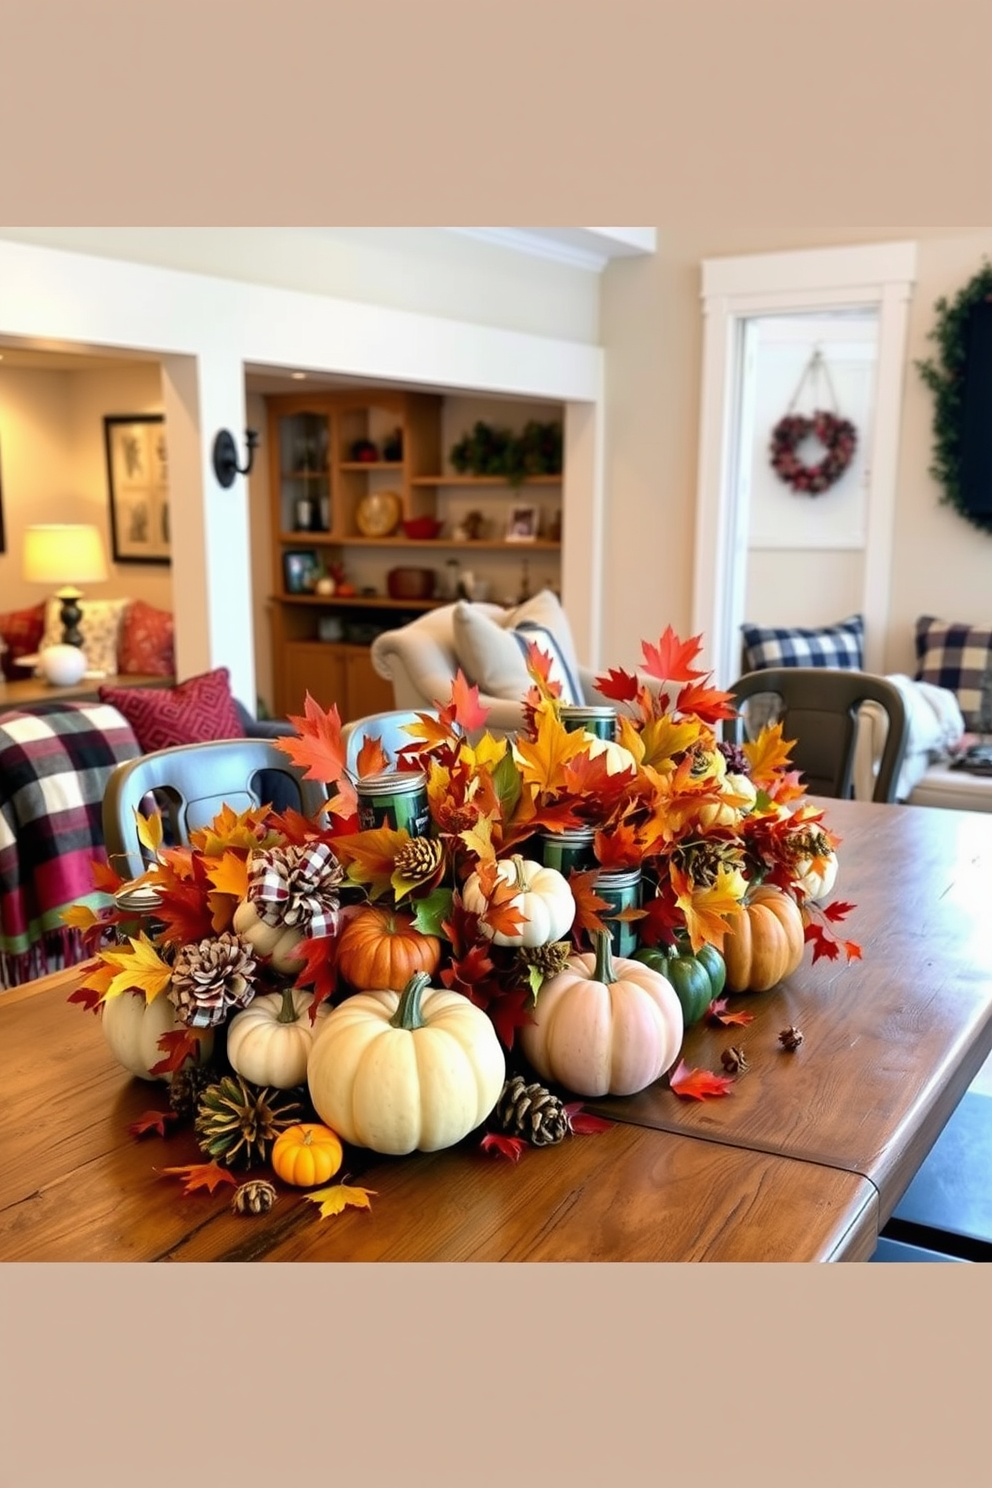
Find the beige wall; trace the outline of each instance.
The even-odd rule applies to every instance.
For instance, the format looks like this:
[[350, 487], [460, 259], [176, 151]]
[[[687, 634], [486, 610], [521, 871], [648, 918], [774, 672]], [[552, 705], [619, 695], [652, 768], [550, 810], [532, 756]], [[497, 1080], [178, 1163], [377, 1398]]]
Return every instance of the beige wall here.
[[934, 323], [934, 303], [941, 294], [952, 298], [992, 253], [992, 230], [927, 227], [734, 231], [658, 229], [659, 247], [655, 257], [611, 263], [602, 277], [601, 326], [606, 362], [606, 482], [609, 533], [606, 554], [606, 655], [629, 662], [641, 639], [656, 640], [668, 622], [681, 634], [688, 634], [691, 616], [701, 344], [700, 266], [703, 259], [742, 253], [912, 238], [919, 242], [919, 277], [911, 302], [900, 447], [898, 513], [892, 556], [892, 602], [884, 655], [886, 671], [913, 671], [912, 627], [917, 614], [934, 613], [946, 618], [992, 623], [992, 540], [939, 501], [939, 489], [927, 472], [931, 457], [932, 399], [912, 363], [933, 350], [926, 334]]

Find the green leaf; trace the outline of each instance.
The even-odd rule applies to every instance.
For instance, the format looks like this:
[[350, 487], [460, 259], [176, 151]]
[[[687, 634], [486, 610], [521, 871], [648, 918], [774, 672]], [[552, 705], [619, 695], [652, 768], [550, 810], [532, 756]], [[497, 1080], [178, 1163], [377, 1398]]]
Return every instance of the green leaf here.
[[413, 925], [419, 932], [439, 938], [445, 938], [441, 926], [451, 913], [453, 894], [451, 889], [442, 886], [435, 889], [431, 894], [411, 902], [409, 907], [415, 909]]
[[499, 799], [503, 822], [509, 820], [518, 803], [522, 787], [521, 776], [511, 751], [507, 752], [499, 762], [492, 773], [494, 788]]

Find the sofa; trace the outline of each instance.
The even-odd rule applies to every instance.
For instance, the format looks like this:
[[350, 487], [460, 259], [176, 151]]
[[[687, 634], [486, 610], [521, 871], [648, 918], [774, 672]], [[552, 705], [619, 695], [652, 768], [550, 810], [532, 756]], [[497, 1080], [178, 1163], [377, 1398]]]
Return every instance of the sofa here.
[[[103, 686], [97, 701], [45, 701], [6, 710], [0, 696], [0, 988], [10, 988], [60, 966], [73, 964], [84, 954], [80, 934], [64, 924], [63, 912], [74, 904], [102, 905], [107, 901], [94, 885], [93, 863], [106, 860], [101, 805], [109, 776], [120, 763], [161, 747], [244, 736], [274, 738], [292, 732], [288, 721], [257, 720], [231, 693], [227, 668], [219, 668], [173, 686], [160, 688]], [[279, 809], [285, 787], [278, 776], [262, 784], [263, 793]]]

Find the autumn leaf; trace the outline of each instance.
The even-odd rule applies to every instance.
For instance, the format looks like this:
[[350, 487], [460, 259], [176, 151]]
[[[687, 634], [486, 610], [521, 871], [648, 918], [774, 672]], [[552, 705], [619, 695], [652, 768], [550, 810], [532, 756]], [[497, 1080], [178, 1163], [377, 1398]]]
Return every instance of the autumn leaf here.
[[307, 691], [305, 699], [305, 713], [303, 717], [290, 715], [289, 722], [296, 731], [296, 736], [288, 735], [272, 741], [297, 765], [304, 769], [305, 778], [326, 783], [339, 781], [344, 772], [346, 753], [342, 740], [342, 726], [337, 706], [333, 704], [329, 711], [323, 710]]
[[744, 1026], [751, 1023], [754, 1019], [754, 1015], [746, 1010], [730, 1010], [727, 999], [713, 999], [709, 1004], [704, 1015], [706, 1022], [714, 1026]]
[[175, 1176], [181, 1179], [184, 1185], [184, 1194], [188, 1195], [198, 1189], [205, 1188], [212, 1193], [217, 1186], [223, 1183], [237, 1186], [238, 1180], [231, 1172], [214, 1161], [210, 1163], [170, 1167], [156, 1170], [160, 1176]]
[[669, 624], [661, 637], [657, 646], [642, 641], [642, 650], [644, 658], [644, 669], [650, 676], [659, 681], [686, 682], [706, 675], [705, 671], [693, 668], [690, 664], [698, 655], [702, 644], [702, 635], [697, 635], [684, 642], [678, 637]]
[[321, 1003], [333, 996], [337, 988], [336, 964], [332, 953], [333, 937], [319, 937], [307, 936], [296, 946], [292, 960], [299, 962], [300, 968], [293, 985], [302, 990], [312, 987], [312, 1000], [309, 1010], [309, 1023], [315, 1025], [317, 1010]]
[[144, 815], [136, 806], [133, 811], [139, 842], [149, 851], [153, 858], [157, 858], [164, 841], [164, 828], [161, 812], [155, 811], [149, 816]]
[[611, 668], [606, 674], [595, 678], [594, 683], [596, 690], [612, 700], [626, 703], [633, 702], [637, 696], [640, 685], [636, 676], [621, 669]]
[[356, 759], [355, 772], [359, 778], [383, 772], [390, 769], [390, 761], [382, 745], [381, 736], [365, 735]]
[[343, 1184], [335, 1184], [328, 1187], [306, 1193], [304, 1197], [308, 1200], [319, 1205], [321, 1219], [338, 1215], [347, 1207], [371, 1209], [370, 1197], [375, 1195], [377, 1191]]
[[574, 871], [569, 875], [568, 884], [577, 907], [571, 928], [572, 939], [577, 945], [594, 932], [608, 929], [600, 912], [611, 909], [611, 902], [596, 894], [594, 885], [600, 871], [598, 867], [582, 872]]
[[693, 714], [711, 723], [735, 717], [737, 711], [730, 693], [698, 683], [692, 683], [683, 687], [679, 692], [676, 703], [677, 710], [682, 713]]
[[68, 1003], [79, 1005], [87, 1011], [98, 1011], [104, 1001], [104, 993], [89, 986], [81, 986], [71, 993], [67, 998]]
[[682, 1098], [701, 1100], [729, 1095], [734, 1082], [731, 1077], [713, 1074], [712, 1072], [697, 1068], [689, 1069], [681, 1058], [676, 1068], [668, 1080], [673, 1093]]
[[479, 689], [477, 685], [469, 684], [459, 666], [451, 688], [451, 705], [453, 709], [454, 721], [467, 733], [484, 727], [490, 712], [479, 703]]
[[489, 1155], [501, 1156], [517, 1162], [528, 1144], [523, 1139], [499, 1133], [488, 1133], [483, 1136], [480, 1143], [481, 1149]]
[[784, 741], [782, 737], [782, 723], [774, 723], [763, 728], [756, 740], [744, 742], [742, 749], [748, 761], [751, 779], [757, 785], [770, 786], [779, 772], [786, 768], [789, 763], [790, 752], [796, 741]]
[[826, 919], [832, 922], [837, 922], [843, 919], [856, 907], [854, 903], [843, 901], [832, 901], [829, 905], [820, 907], [820, 911]]
[[69, 927], [84, 933], [103, 924], [101, 917], [88, 906], [77, 903], [61, 913], [60, 919]]
[[746, 883], [739, 869], [729, 868], [723, 863], [718, 864], [713, 884], [695, 886], [673, 862], [670, 867], [670, 879], [677, 903], [685, 918], [685, 925], [693, 952], [697, 953], [703, 944], [708, 943], [721, 949], [728, 926], [725, 916], [737, 911], [746, 891]]
[[471, 828], [466, 829], [458, 834], [461, 841], [472, 855], [480, 861], [493, 861], [496, 855], [492, 840], [493, 820], [491, 816], [485, 815], [479, 817]]
[[171, 968], [162, 960], [153, 944], [142, 931], [138, 939], [128, 938], [129, 949], [107, 949], [102, 954], [103, 961], [117, 970], [106, 990], [106, 997], [112, 997], [136, 990], [143, 992], [147, 1002], [151, 1002], [169, 986], [172, 974]]
[[524, 783], [536, 786], [540, 792], [551, 794], [561, 787], [563, 769], [566, 763], [588, 749], [588, 741], [581, 730], [572, 731], [566, 730], [551, 709], [541, 707], [536, 712], [536, 739], [517, 738], [516, 751]]
[[412, 901], [408, 908], [413, 912], [413, 925], [415, 929], [426, 935], [443, 938], [442, 925], [451, 913], [453, 892], [450, 888], [439, 886], [429, 894]]
[[209, 1030], [197, 1030], [187, 1027], [164, 1032], [157, 1041], [157, 1047], [163, 1050], [163, 1058], [150, 1068], [150, 1074], [157, 1076], [173, 1073], [178, 1070], [189, 1060], [200, 1064], [201, 1045]]
[[243, 899], [247, 896], [248, 882], [248, 860], [246, 855], [230, 851], [225, 851], [219, 862], [208, 865], [206, 869], [207, 878], [218, 893], [232, 896], [237, 900]]
[[610, 1129], [615, 1123], [587, 1112], [583, 1108], [581, 1102], [573, 1102], [564, 1105], [564, 1112], [568, 1120], [571, 1132], [576, 1135], [594, 1135]]
[[123, 885], [124, 879], [107, 863], [93, 859], [91, 863], [91, 869], [94, 888], [112, 895]]
[[128, 1125], [128, 1133], [137, 1139], [153, 1131], [164, 1138], [167, 1125], [178, 1120], [178, 1113], [173, 1111], [160, 1111], [150, 1110], [145, 1112], [134, 1122]]
[[349, 880], [354, 883], [367, 885], [372, 898], [378, 898], [389, 892], [397, 853], [412, 840], [406, 831], [381, 827], [360, 832], [349, 837], [335, 840], [335, 852], [341, 863], [346, 867]]

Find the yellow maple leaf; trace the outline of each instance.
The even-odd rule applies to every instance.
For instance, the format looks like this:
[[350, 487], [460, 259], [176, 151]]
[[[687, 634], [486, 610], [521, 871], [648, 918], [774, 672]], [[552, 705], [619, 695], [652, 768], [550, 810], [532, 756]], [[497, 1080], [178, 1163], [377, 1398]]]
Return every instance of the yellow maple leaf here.
[[130, 950], [124, 948], [102, 951], [102, 958], [107, 965], [118, 968], [105, 992], [105, 997], [113, 997], [132, 990], [141, 990], [149, 1003], [168, 987], [171, 977], [171, 969], [159, 956], [152, 942], [143, 933], [136, 939], [129, 937]]
[[764, 726], [756, 740], [745, 742], [742, 747], [749, 764], [751, 777], [756, 786], [766, 786], [774, 780], [779, 772], [788, 765], [794, 740], [786, 741], [782, 739], [782, 723]]
[[262, 807], [247, 809], [239, 813], [226, 803], [210, 824], [190, 832], [190, 845], [208, 857], [221, 857], [227, 848], [251, 849], [258, 845], [267, 810]]
[[740, 870], [721, 864], [717, 867], [714, 884], [697, 886], [672, 863], [670, 867], [670, 878], [678, 906], [683, 911], [693, 953], [698, 952], [707, 943], [721, 949], [728, 926], [725, 917], [737, 910], [746, 892], [747, 884]]
[[704, 726], [699, 719], [691, 718], [676, 720], [670, 714], [646, 722], [641, 734], [643, 764], [662, 771], [672, 768], [675, 760], [697, 744], [704, 731]]
[[236, 899], [241, 900], [246, 896], [248, 885], [248, 861], [246, 856], [230, 851], [225, 851], [219, 862], [213, 863], [206, 868], [206, 876], [218, 893], [231, 895]]
[[589, 747], [588, 738], [583, 730], [568, 731], [548, 704], [542, 703], [535, 710], [536, 740], [517, 738], [515, 752], [525, 786], [535, 786], [540, 793], [552, 794], [563, 788], [563, 766]]
[[90, 907], [77, 903], [61, 913], [60, 919], [68, 926], [76, 930], [85, 931], [96, 925], [99, 921], [99, 917]]
[[334, 1216], [341, 1213], [347, 1207], [354, 1207], [371, 1209], [370, 1197], [376, 1195], [376, 1191], [354, 1186], [337, 1184], [307, 1193], [303, 1196], [319, 1206], [321, 1219]]
[[137, 808], [133, 808], [139, 841], [156, 859], [163, 842], [164, 830], [161, 814], [156, 810], [151, 816], [144, 816]]
[[495, 860], [496, 854], [492, 841], [493, 823], [493, 816], [481, 816], [473, 827], [459, 833], [460, 839], [465, 845], [480, 861]]
[[407, 831], [381, 827], [338, 838], [335, 843], [335, 853], [345, 867], [348, 879], [354, 883], [368, 885], [371, 897], [377, 899], [389, 891], [398, 851], [411, 841]]

